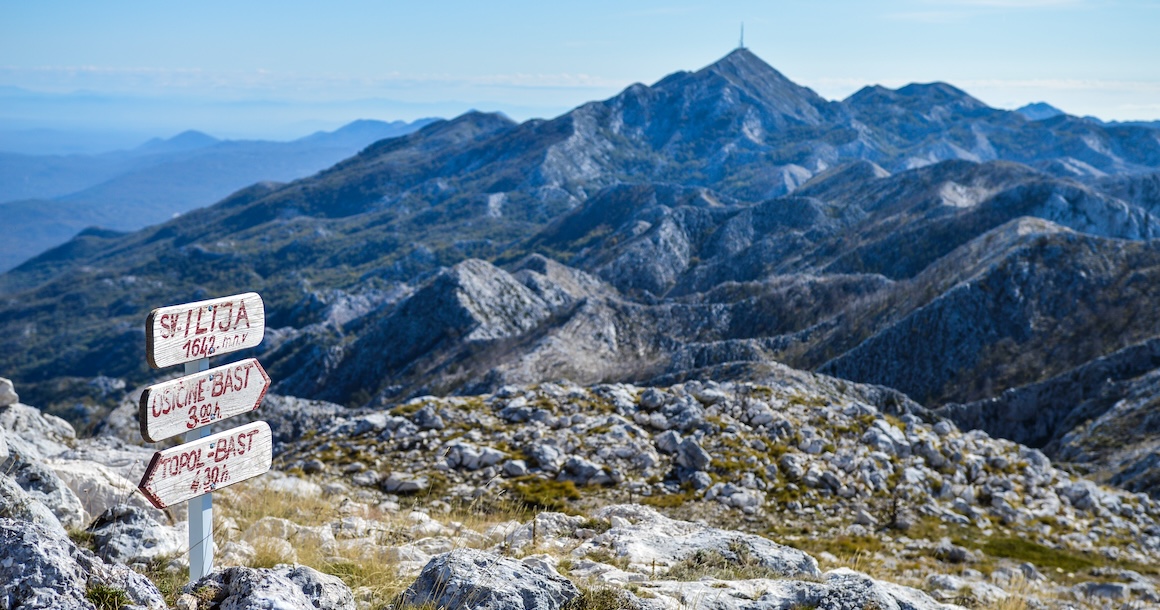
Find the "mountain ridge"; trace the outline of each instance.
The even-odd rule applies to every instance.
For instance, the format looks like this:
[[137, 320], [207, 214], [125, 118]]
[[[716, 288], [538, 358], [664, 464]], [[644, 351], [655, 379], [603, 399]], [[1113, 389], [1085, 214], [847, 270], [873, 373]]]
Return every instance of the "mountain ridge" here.
[[[146, 307], [256, 289], [265, 296], [272, 340], [256, 352], [279, 384], [276, 390], [355, 406], [382, 405], [414, 395], [493, 392], [506, 383], [535, 383], [564, 376], [581, 383], [687, 380], [703, 375], [742, 376], [775, 362], [895, 387], [929, 406], [981, 400], [1048, 378], [1152, 337], [1151, 279], [1159, 267], [1153, 179], [1160, 167], [1160, 140], [1146, 128], [1107, 128], [1067, 116], [1037, 121], [986, 106], [946, 83], [864, 89], [855, 101], [828, 102], [790, 81], [751, 53], [737, 51], [699, 71], [675, 73], [651, 86], [638, 85], [555, 118], [517, 123], [499, 114], [472, 112], [379, 142], [307, 179], [244, 188], [213, 206], [125, 235], [91, 232], [0, 277], [0, 362], [42, 405], [97, 374], [141, 384], [151, 378], [139, 354], [139, 320]], [[74, 327], [54, 317], [63, 303], [74, 313]]]

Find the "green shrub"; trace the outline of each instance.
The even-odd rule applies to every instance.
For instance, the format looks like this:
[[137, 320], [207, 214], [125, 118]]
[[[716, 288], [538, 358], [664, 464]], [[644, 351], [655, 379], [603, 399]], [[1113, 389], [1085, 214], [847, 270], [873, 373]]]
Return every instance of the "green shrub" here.
[[130, 605], [130, 600], [124, 590], [104, 585], [98, 584], [88, 587], [86, 594], [86, 599], [95, 605], [98, 610], [119, 610], [124, 607]]
[[639, 604], [634, 600], [632, 595], [619, 589], [610, 587], [581, 590], [581, 594], [564, 605], [562, 610], [628, 610], [638, 608]]
[[95, 535], [90, 531], [86, 529], [72, 529], [68, 531], [68, 536], [77, 547], [89, 550], [95, 552]]
[[517, 500], [531, 509], [553, 511], [563, 511], [568, 508], [568, 501], [580, 499], [581, 495], [572, 481], [557, 481], [533, 477], [513, 481], [509, 487]]
[[996, 557], [1006, 558], [1022, 562], [1029, 562], [1042, 567], [1060, 568], [1069, 572], [1076, 572], [1092, 568], [1107, 563], [1099, 558], [1087, 556], [1080, 552], [1067, 549], [1053, 549], [1022, 538], [1012, 537], [995, 537], [987, 540], [981, 548], [986, 554]]
[[580, 528], [594, 530], [598, 533], [602, 533], [611, 529], [611, 522], [608, 520], [596, 518], [589, 518], [580, 523]]
[[175, 606], [184, 586], [188, 583], [188, 569], [172, 569], [168, 567], [177, 554], [158, 555], [147, 563], [142, 573], [158, 588], [166, 602], [171, 607]]

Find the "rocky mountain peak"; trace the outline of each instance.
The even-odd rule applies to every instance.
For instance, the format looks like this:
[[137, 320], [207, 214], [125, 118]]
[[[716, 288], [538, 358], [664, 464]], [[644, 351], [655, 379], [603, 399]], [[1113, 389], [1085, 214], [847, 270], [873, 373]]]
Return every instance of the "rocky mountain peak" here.
[[693, 79], [720, 78], [749, 97], [746, 101], [812, 124], [820, 123], [822, 119], [821, 112], [829, 103], [811, 90], [795, 83], [747, 49], [739, 48], [712, 64], [693, 74]]
[[1036, 102], [1022, 106], [1014, 111], [1033, 121], [1043, 120], [1066, 114], [1063, 111], [1045, 102]]
[[677, 72], [647, 88], [632, 86], [620, 95], [635, 98], [650, 92], [654, 99], [671, 108], [668, 114], [679, 113], [686, 123], [706, 123], [697, 128], [731, 123], [755, 136], [765, 129], [779, 129], [794, 123], [816, 125], [823, 123], [829, 112], [829, 103], [811, 90], [795, 83], [747, 49], [736, 49], [718, 61], [694, 72]]
[[952, 108], [958, 110], [974, 110], [987, 108], [987, 105], [964, 91], [946, 83], [936, 82], [932, 83], [912, 83], [898, 89], [891, 89], [878, 85], [864, 87], [846, 99], [843, 103], [856, 109], [872, 108], [880, 112], [885, 107], [898, 107], [917, 112], [928, 112], [932, 109], [940, 107]]
[[216, 138], [196, 130], [187, 130], [167, 139], [153, 138], [131, 151], [136, 154], [156, 154], [170, 152], [179, 152], [190, 151], [214, 145], [221, 141]]
[[755, 81], [771, 81], [798, 86], [769, 64], [747, 49], [743, 48], [738, 48], [716, 62], [702, 69], [699, 73], [713, 73], [724, 77], [742, 87]]
[[985, 107], [984, 103], [971, 96], [964, 91], [946, 83], [940, 82], [932, 83], [912, 83], [897, 90], [897, 94], [904, 97], [925, 99], [938, 104], [958, 103], [970, 107]]
[[426, 126], [405, 139], [388, 139], [379, 141], [366, 149], [359, 157], [372, 157], [396, 150], [409, 143], [416, 141], [421, 142], [423, 148], [430, 150], [451, 145], [465, 145], [474, 139], [516, 126], [516, 122], [498, 111], [491, 113], [471, 110], [452, 119], [436, 121]]

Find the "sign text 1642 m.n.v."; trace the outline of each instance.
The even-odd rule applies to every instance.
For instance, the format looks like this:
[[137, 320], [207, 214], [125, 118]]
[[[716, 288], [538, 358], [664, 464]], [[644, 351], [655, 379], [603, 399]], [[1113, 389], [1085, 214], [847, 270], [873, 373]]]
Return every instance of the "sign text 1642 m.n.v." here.
[[152, 368], [161, 368], [257, 346], [264, 337], [265, 314], [263, 301], [257, 293], [246, 293], [239, 295], [155, 309], [149, 316], [146, 325], [146, 340], [147, 360]]

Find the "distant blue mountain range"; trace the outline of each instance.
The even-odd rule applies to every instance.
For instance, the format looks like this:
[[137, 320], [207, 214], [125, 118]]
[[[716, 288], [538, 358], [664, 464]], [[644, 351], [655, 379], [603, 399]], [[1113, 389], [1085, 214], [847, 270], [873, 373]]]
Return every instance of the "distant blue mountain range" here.
[[125, 231], [138, 229], [212, 203], [241, 188], [259, 182], [283, 182], [313, 174], [353, 154], [375, 141], [411, 133], [436, 119], [425, 119], [407, 123], [358, 120], [332, 132], [318, 132], [291, 142], [221, 140], [197, 131], [187, 131], [167, 139], [154, 138], [130, 150], [91, 155], [31, 155], [0, 153], [0, 210], [8, 237], [0, 246], [0, 270], [8, 269], [41, 252], [64, 242], [89, 225]]

